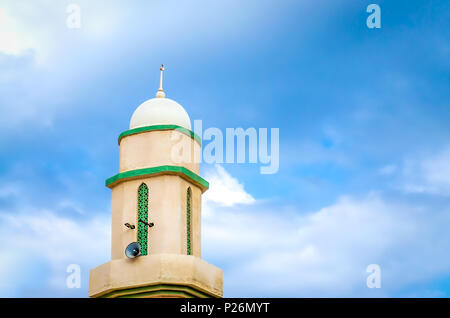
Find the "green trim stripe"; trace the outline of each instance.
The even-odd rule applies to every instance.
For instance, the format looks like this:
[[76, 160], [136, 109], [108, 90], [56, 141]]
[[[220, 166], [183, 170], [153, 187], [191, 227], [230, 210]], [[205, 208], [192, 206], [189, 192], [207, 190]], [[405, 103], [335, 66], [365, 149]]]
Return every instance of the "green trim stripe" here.
[[193, 297], [202, 298], [210, 298], [215, 297], [204, 292], [200, 290], [188, 286], [172, 284], [158, 284], [154, 285], [140, 287], [130, 288], [121, 289], [110, 292], [100, 296], [102, 298], [135, 298], [149, 296], [165, 296], [163, 295], [177, 296], [195, 298]]
[[176, 166], [166, 165], [162, 166], [133, 170], [120, 173], [110, 178], [106, 179], [105, 184], [107, 187], [111, 188], [120, 182], [124, 181], [128, 179], [134, 179], [146, 177], [151, 175], [160, 174], [176, 174], [186, 178], [193, 182], [201, 187], [203, 191], [209, 188], [209, 183], [204, 179], [195, 173], [184, 167]]
[[120, 146], [120, 143], [121, 139], [127, 136], [141, 133], [151, 131], [175, 130], [185, 134], [196, 140], [201, 144], [201, 138], [196, 134], [192, 131], [180, 126], [176, 125], [152, 125], [154, 126], [150, 126], [140, 127], [136, 128], [125, 131], [120, 134], [118, 139], [118, 143]]
[[206, 298], [204, 297], [198, 297], [191, 294], [187, 292], [181, 291], [173, 291], [159, 290], [157, 291], [143, 292], [138, 294], [134, 294], [118, 296], [114, 297], [116, 298], [150, 298], [148, 297], [157, 298]]

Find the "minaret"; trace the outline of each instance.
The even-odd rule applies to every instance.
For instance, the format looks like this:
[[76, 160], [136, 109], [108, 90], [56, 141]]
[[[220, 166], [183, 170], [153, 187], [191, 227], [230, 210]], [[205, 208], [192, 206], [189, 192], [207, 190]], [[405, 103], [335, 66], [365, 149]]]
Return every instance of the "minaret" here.
[[[121, 133], [118, 139], [120, 150], [119, 173], [106, 180], [106, 186], [112, 190], [112, 227], [111, 260], [91, 270], [89, 281], [89, 297], [223, 297], [223, 271], [201, 259], [201, 196], [209, 187], [208, 182], [200, 177], [200, 164], [201, 140], [191, 129], [190, 118], [182, 106], [173, 100], [166, 98], [162, 86], [162, 79], [164, 68], [163, 64], [160, 69], [160, 86], [155, 97], [144, 102], [136, 109], [131, 118], [129, 130]], [[133, 242], [135, 247], [130, 258], [125, 253], [126, 248]]]

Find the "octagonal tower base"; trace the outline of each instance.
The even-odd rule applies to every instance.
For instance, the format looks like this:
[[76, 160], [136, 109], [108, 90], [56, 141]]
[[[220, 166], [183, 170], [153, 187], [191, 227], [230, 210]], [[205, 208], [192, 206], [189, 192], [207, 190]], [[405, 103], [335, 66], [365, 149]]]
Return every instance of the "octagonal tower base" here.
[[223, 297], [223, 271], [198, 257], [189, 255], [167, 254], [154, 254], [131, 259], [118, 259], [112, 260], [95, 268], [90, 271], [89, 286], [89, 297], [119, 298], [134, 297], [150, 298], [154, 297], [163, 298]]

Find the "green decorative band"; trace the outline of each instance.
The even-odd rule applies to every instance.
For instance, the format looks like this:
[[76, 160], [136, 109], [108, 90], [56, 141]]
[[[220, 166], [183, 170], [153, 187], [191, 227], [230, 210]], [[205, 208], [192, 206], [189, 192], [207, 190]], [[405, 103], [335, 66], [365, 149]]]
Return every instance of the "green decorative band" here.
[[192, 131], [180, 126], [176, 125], [152, 125], [154, 126], [150, 126], [140, 127], [128, 130], [123, 132], [119, 135], [118, 142], [120, 146], [120, 143], [121, 139], [127, 136], [146, 132], [151, 131], [175, 130], [176, 130], [187, 135], [196, 140], [201, 144], [201, 138], [196, 134]]
[[[143, 182], [138, 189], [138, 220], [141, 220], [147, 223], [148, 221], [148, 212], [149, 202], [148, 197], [149, 193], [147, 185]], [[141, 222], [137, 221], [138, 225], [137, 240], [141, 247], [141, 255], [148, 255], [148, 228], [146, 224]]]
[[195, 288], [189, 286], [172, 284], [156, 284], [158, 285], [153, 285], [133, 288], [121, 289], [110, 292], [100, 296], [100, 297], [105, 298], [128, 298], [151, 297], [169, 297], [192, 298], [208, 298], [217, 297], [204, 292]]
[[142, 178], [154, 175], [171, 174], [178, 175], [190, 181], [199, 186], [202, 190], [202, 192], [206, 191], [209, 187], [209, 183], [204, 179], [195, 173], [184, 167], [176, 166], [166, 165], [162, 166], [126, 171], [118, 174], [105, 180], [105, 184], [107, 187], [112, 188], [119, 183], [124, 181]]
[[186, 214], [187, 234], [187, 255], [191, 255], [191, 193], [192, 195], [191, 187], [188, 187], [187, 191], [186, 200]]

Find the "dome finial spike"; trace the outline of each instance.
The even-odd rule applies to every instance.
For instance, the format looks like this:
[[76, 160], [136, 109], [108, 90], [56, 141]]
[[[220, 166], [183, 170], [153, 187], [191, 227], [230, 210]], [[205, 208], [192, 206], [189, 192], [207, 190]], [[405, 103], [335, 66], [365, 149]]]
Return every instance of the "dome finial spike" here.
[[165, 94], [162, 87], [163, 77], [163, 73], [164, 69], [165, 69], [163, 64], [161, 64], [160, 71], [160, 86], [157, 93], [156, 92], [156, 97], [159, 98], [164, 98], [165, 96]]

